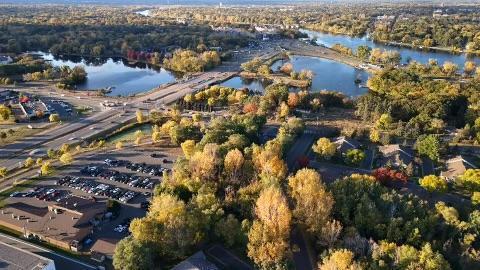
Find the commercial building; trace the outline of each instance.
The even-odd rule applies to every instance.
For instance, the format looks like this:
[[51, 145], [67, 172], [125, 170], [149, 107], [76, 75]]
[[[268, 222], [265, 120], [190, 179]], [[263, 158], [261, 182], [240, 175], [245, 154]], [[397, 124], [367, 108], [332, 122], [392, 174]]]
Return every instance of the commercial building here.
[[67, 249], [78, 251], [82, 249], [83, 240], [92, 233], [93, 226], [99, 222], [106, 211], [106, 202], [99, 202], [75, 196], [71, 196], [63, 199], [58, 202], [53, 202], [43, 201], [36, 198], [26, 197], [10, 198], [9, 204], [0, 211], [0, 225], [4, 226], [23, 233], [24, 237], [36, 239]]

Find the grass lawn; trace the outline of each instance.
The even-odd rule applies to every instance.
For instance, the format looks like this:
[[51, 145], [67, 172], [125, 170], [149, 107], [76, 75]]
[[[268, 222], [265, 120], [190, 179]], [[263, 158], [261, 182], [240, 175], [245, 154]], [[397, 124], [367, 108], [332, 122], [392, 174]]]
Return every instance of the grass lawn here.
[[[12, 143], [21, 139], [41, 132], [47, 129], [49, 127], [46, 127], [31, 129], [26, 126], [21, 126], [17, 128], [7, 129], [2, 129], [0, 125], [0, 132], [5, 132], [7, 135], [7, 137], [3, 139], [0, 139], [0, 146], [5, 145]], [[13, 130], [13, 132], [12, 132], [8, 130]]]

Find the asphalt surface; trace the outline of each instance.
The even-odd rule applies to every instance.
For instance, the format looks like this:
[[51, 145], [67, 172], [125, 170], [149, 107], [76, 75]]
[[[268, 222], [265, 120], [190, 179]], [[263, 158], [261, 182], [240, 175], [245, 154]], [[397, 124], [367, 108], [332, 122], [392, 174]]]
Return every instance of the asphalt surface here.
[[48, 249], [17, 238], [0, 233], [0, 241], [7, 244], [36, 254], [50, 259], [54, 260], [56, 269], [63, 270], [63, 269], [74, 270], [82, 270], [97, 269], [96, 266], [91, 265], [81, 261], [63, 255]]
[[18, 167], [28, 158], [31, 151], [35, 149], [41, 149], [44, 153], [49, 149], [58, 149], [62, 144], [66, 143], [71, 144], [80, 143], [96, 136], [107, 130], [119, 127], [135, 119], [135, 113], [138, 109], [146, 111], [153, 109], [162, 109], [163, 105], [171, 103], [181, 98], [186, 95], [227, 79], [235, 75], [235, 72], [205, 72], [192, 79], [175, 83], [164, 88], [153, 91], [136, 99], [125, 106], [117, 107], [97, 113], [90, 117], [73, 122], [65, 123], [58, 127], [34, 136], [25, 138], [18, 142], [3, 146], [0, 150], [0, 165], [10, 170]]

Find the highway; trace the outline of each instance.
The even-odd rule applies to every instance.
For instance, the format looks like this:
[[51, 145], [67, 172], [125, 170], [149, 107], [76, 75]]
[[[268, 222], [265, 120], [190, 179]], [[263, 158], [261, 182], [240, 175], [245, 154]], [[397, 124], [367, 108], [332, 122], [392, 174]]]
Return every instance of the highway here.
[[117, 107], [97, 113], [87, 118], [73, 122], [65, 123], [55, 128], [34, 136], [25, 138], [20, 141], [4, 146], [0, 148], [0, 166], [5, 167], [9, 170], [19, 167], [29, 156], [30, 152], [34, 149], [40, 149], [44, 152], [49, 149], [58, 149], [63, 143], [74, 144], [93, 138], [103, 132], [123, 125], [135, 119], [137, 110], [147, 111], [155, 108], [160, 109], [165, 105], [172, 103], [189, 93], [192, 93], [214, 84], [221, 82], [235, 75], [237, 72], [205, 72], [189, 80], [177, 82], [160, 89], [157, 89], [135, 99], [125, 106]]

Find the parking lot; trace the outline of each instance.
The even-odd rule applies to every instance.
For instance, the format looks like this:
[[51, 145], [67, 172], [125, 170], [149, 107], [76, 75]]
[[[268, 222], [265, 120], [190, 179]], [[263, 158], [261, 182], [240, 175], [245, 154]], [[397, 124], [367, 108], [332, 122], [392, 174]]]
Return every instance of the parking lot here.
[[56, 172], [54, 176], [35, 184], [30, 190], [26, 190], [19, 193], [14, 193], [10, 195], [17, 200], [21, 197], [27, 197], [45, 201], [60, 201], [69, 196], [75, 195], [100, 201], [114, 200], [119, 202], [121, 206], [119, 211], [111, 216], [111, 220], [105, 220], [97, 227], [92, 235], [86, 239], [84, 245], [90, 247], [99, 239], [115, 243], [128, 234], [128, 227], [131, 220], [136, 217], [143, 217], [146, 213], [154, 187], [162, 181], [163, 175], [171, 170], [173, 163], [177, 156], [178, 149], [160, 149], [162, 150], [146, 147], [103, 153], [98, 153], [80, 157], [72, 164]]

